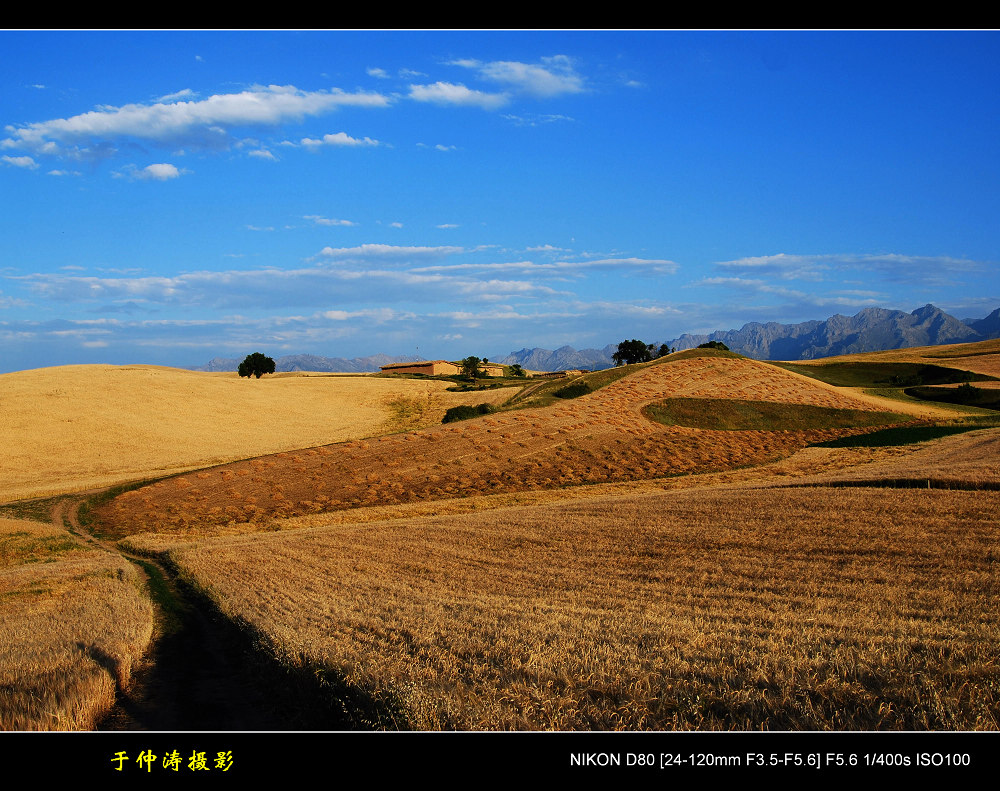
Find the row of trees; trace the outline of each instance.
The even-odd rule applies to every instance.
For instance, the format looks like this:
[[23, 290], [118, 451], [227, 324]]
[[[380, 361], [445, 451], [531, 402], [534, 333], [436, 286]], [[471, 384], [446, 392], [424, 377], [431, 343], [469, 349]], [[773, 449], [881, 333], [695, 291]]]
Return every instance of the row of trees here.
[[[616, 366], [647, 362], [651, 361], [675, 352], [677, 348], [669, 347], [665, 344], [648, 344], [636, 339], [619, 342], [616, 352], [612, 356]], [[729, 346], [719, 341], [709, 341], [698, 346], [699, 349], [712, 349], [724, 351], [729, 351]]]
[[618, 344], [617, 351], [611, 356], [616, 366], [648, 362], [671, 353], [676, 350], [665, 345], [648, 344], [636, 339], [622, 341]]

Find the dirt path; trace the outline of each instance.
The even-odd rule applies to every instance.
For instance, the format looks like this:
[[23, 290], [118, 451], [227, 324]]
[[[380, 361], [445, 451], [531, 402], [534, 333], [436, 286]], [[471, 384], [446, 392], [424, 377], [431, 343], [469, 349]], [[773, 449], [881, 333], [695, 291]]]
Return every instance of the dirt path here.
[[128, 689], [118, 691], [118, 702], [97, 730], [216, 731], [268, 730], [316, 726], [302, 721], [301, 709], [263, 683], [260, 675], [268, 671], [259, 654], [254, 652], [238, 629], [184, 587], [161, 562], [127, 554], [111, 542], [101, 540], [80, 525], [79, 510], [86, 496], [59, 499], [51, 509], [52, 524], [69, 530], [87, 544], [122, 555], [137, 566], [145, 578], [154, 606], [154, 635], [148, 651], [133, 671]]

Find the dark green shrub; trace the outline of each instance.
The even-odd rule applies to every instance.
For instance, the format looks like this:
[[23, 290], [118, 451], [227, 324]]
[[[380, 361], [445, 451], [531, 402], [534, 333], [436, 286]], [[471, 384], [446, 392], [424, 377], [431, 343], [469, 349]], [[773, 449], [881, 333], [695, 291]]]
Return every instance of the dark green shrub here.
[[474, 418], [483, 415], [492, 413], [493, 409], [490, 404], [484, 403], [477, 406], [466, 405], [462, 405], [450, 408], [446, 412], [442, 421], [443, 423], [447, 423]]

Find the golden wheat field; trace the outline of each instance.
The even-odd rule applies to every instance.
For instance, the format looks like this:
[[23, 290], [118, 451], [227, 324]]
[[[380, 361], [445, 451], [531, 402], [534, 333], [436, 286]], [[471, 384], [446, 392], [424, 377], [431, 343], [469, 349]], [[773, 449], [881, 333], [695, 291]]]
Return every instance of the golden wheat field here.
[[446, 382], [374, 378], [369, 376], [284, 374], [251, 380], [228, 374], [196, 372], [152, 366], [79, 365], [0, 374], [0, 408], [3, 414], [6, 445], [0, 457], [0, 502], [95, 488], [264, 454], [365, 437], [394, 430], [439, 422], [447, 407], [507, 397], [505, 392], [449, 393]]
[[1000, 659], [1000, 622], [992, 602], [999, 593], [997, 517], [1000, 495], [982, 492], [713, 489], [586, 500], [477, 514], [348, 525], [210, 542], [170, 553], [173, 560], [216, 600], [221, 610], [262, 636], [283, 661], [332, 670], [346, 697], [394, 702], [391, 713], [351, 712], [360, 726], [429, 729], [973, 729], [998, 727], [997, 664]]
[[[11, 656], [0, 669], [0, 728], [89, 729], [123, 686], [152, 634], [150, 606], [132, 566], [113, 550], [129, 550], [159, 560], [197, 590], [261, 652], [316, 683], [315, 697], [333, 701], [344, 716], [327, 727], [487, 730], [996, 730], [1000, 724], [1000, 626], [994, 602], [1000, 590], [997, 458], [1000, 429], [989, 428], [916, 444], [882, 447], [818, 447], [817, 442], [961, 412], [830, 385], [741, 357], [685, 354], [648, 364], [582, 397], [441, 425], [444, 409], [456, 403], [501, 402], [516, 390], [442, 394], [438, 383], [365, 377], [291, 376], [256, 381], [133, 365], [128, 372], [107, 366], [103, 386], [45, 396], [41, 372], [26, 372], [20, 398], [46, 406], [17, 405], [21, 431], [42, 437], [57, 414], [82, 429], [59, 460], [48, 462], [60, 430], [20, 457], [22, 486], [73, 488], [185, 471], [93, 504], [89, 517], [103, 549], [67, 533], [57, 512], [52, 525], [8, 519], [0, 524], [0, 643]], [[821, 427], [759, 421], [739, 430], [704, 427], [698, 420], [754, 404], [779, 405], [776, 415], [837, 418]], [[231, 405], [236, 392], [270, 413], [273, 430], [226, 445], [227, 417], [253, 407]], [[654, 406], [681, 403], [694, 408], [695, 422], [652, 420]], [[953, 489], [898, 488], [929, 479]], [[971, 357], [948, 357], [959, 368], [984, 353], [977, 347]], [[285, 425], [292, 439], [269, 449]], [[104, 437], [98, 454], [84, 435]], [[158, 436], [163, 447], [141, 448]]]
[[153, 630], [153, 610], [135, 567], [117, 553], [85, 545], [65, 529], [28, 520], [0, 519], [0, 726], [0, 730], [76, 730], [93, 728], [114, 704], [118, 690], [128, 686], [133, 666], [146, 652]]

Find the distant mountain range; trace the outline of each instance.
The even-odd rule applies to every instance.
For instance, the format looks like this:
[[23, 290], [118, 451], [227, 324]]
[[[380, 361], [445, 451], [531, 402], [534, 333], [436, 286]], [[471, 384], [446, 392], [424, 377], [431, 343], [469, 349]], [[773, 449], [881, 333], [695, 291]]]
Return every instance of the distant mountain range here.
[[[765, 323], [748, 323], [738, 330], [718, 331], [705, 335], [685, 334], [676, 339], [656, 342], [681, 350], [692, 348], [710, 341], [721, 341], [733, 351], [755, 359], [791, 360], [806, 359], [918, 346], [927, 346], [980, 341], [1000, 337], [1000, 308], [983, 318], [959, 320], [929, 304], [910, 313], [880, 308], [866, 308], [851, 318], [837, 314], [824, 321], [811, 321], [797, 324]], [[559, 370], [577, 368], [609, 367], [614, 364], [611, 355], [618, 349], [616, 342], [603, 348], [577, 351], [568, 345], [554, 351], [542, 349], [521, 349], [498, 361], [504, 364], [518, 363], [528, 370]]]
[[[929, 304], [910, 313], [880, 308], [867, 308], [851, 317], [836, 315], [825, 320], [791, 324], [751, 322], [737, 330], [717, 331], [707, 335], [685, 334], [672, 340], [654, 342], [681, 350], [692, 348], [709, 341], [721, 341], [733, 351], [755, 359], [796, 360], [910, 347], [972, 342], [1000, 337], [1000, 307], [982, 319], [959, 320]], [[617, 350], [617, 341], [602, 348], [577, 350], [567, 345], [555, 350], [523, 348], [493, 362], [509, 365], [517, 363], [527, 370], [542, 371], [606, 368], [615, 365], [611, 357]], [[350, 359], [301, 354], [275, 358], [276, 371], [372, 372], [389, 363], [418, 361], [424, 358], [413, 356], [391, 356], [382, 354]], [[234, 358], [216, 358], [193, 371], [235, 371], [241, 360]]]

